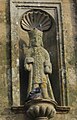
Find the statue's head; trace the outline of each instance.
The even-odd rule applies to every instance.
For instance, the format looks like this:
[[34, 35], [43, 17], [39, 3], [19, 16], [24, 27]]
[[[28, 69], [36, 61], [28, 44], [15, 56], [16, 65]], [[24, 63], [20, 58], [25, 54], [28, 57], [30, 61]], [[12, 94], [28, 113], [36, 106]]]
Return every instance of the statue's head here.
[[33, 46], [43, 46], [42, 38], [43, 36], [43, 32], [39, 30], [36, 28], [32, 29], [34, 30], [28, 31], [28, 33], [30, 41], [30, 45]]

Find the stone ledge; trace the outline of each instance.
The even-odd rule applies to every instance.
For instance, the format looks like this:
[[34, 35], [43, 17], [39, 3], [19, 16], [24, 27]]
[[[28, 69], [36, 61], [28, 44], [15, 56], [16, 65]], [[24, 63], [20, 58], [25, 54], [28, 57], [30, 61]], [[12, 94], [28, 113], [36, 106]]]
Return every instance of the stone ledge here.
[[[65, 114], [69, 112], [70, 111], [70, 107], [68, 106], [58, 106], [56, 102], [52, 101], [55, 107], [57, 115], [58, 114]], [[21, 106], [16, 107], [18, 106], [12, 106], [11, 108], [12, 112], [17, 113], [15, 114], [20, 113], [24, 113], [26, 111], [24, 105], [19, 105]], [[44, 100], [34, 100], [30, 103], [35, 104], [38, 102], [42, 103], [40, 102], [42, 102], [46, 103], [45, 102], [51, 103], [51, 101], [43, 99]], [[29, 100], [26, 104], [26, 110], [28, 106], [27, 105], [28, 102], [28, 105], [31, 105], [29, 104], [30, 102]]]
[[[57, 112], [55, 113], [60, 114], [65, 114], [69, 112], [70, 111], [70, 107], [66, 106], [57, 106], [56, 109]], [[11, 112], [17, 113], [15, 114], [20, 113], [24, 113], [25, 112], [24, 105], [22, 105], [17, 107], [13, 106], [9, 109], [13, 111]]]

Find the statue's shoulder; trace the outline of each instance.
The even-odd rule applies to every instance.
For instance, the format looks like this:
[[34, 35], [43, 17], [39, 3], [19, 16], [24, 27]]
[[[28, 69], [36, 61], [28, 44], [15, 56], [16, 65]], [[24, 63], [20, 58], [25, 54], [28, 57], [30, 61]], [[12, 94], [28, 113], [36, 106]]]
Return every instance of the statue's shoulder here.
[[46, 55], [49, 55], [48, 51], [43, 47], [41, 47], [42, 52]]

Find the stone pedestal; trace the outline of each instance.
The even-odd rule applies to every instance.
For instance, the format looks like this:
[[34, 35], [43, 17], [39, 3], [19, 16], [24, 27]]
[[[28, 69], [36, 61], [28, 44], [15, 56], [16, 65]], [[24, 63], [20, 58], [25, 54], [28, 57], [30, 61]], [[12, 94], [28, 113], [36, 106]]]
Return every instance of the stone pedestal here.
[[48, 119], [53, 118], [56, 113], [56, 110], [55, 109], [57, 104], [55, 104], [57, 103], [51, 100], [43, 99], [36, 99], [34, 100], [28, 101], [25, 105], [26, 112], [27, 116], [30, 120], [50, 120]]

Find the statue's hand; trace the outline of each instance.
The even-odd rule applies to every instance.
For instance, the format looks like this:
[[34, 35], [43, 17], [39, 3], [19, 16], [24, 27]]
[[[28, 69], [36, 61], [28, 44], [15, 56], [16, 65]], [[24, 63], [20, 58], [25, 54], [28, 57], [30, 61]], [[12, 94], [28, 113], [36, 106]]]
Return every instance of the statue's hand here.
[[25, 63], [30, 64], [34, 63], [34, 58], [30, 57], [26, 57], [25, 62]]
[[25, 64], [24, 66], [26, 70], [31, 71], [32, 69], [32, 64]]
[[34, 58], [30, 57], [26, 57], [25, 60], [24, 66], [26, 70], [31, 71], [32, 69], [32, 65], [34, 62]]
[[52, 72], [52, 66], [50, 62], [46, 61], [44, 65], [44, 72], [47, 74], [51, 74]]
[[47, 75], [48, 74], [52, 73], [52, 70], [50, 66], [46, 66], [44, 67], [44, 71]]

